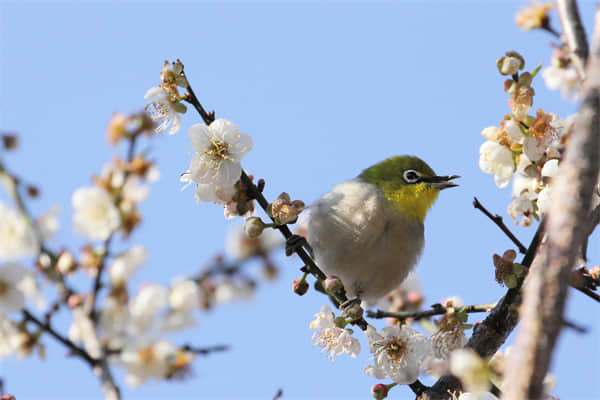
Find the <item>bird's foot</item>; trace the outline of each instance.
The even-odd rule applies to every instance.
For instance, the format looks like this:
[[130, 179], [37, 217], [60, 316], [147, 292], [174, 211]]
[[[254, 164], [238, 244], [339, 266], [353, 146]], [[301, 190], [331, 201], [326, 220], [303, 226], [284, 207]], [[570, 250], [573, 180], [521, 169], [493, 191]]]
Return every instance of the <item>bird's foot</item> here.
[[286, 240], [285, 248], [285, 252], [286, 256], [289, 256], [296, 252], [302, 248], [306, 249], [310, 255], [310, 256], [314, 258], [312, 247], [309, 244], [305, 237], [300, 235], [294, 234]]

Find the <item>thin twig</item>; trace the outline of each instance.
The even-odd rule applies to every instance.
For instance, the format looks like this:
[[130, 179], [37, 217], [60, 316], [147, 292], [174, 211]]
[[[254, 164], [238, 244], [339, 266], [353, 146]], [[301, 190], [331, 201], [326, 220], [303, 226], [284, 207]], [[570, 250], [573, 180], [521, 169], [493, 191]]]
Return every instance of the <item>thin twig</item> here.
[[84, 349], [80, 347], [66, 337], [60, 334], [55, 330], [52, 327], [48, 322], [43, 322], [31, 314], [27, 309], [23, 309], [22, 313], [26, 321], [30, 321], [39, 327], [43, 331], [49, 334], [65, 346], [74, 354], [80, 357], [88, 363], [92, 368], [97, 366], [100, 361], [90, 356], [88, 352]]
[[[378, 319], [387, 318], [394, 318], [400, 321], [410, 318], [417, 320], [437, 315], [442, 315], [447, 313], [448, 309], [440, 304], [433, 304], [431, 310], [417, 311], [396, 312], [384, 311], [386, 310], [367, 311], [367, 317]], [[495, 307], [497, 303], [491, 303], [487, 304], [480, 304], [461, 307], [453, 307], [456, 312], [474, 313], [485, 312], [490, 312]]]
[[580, 334], [584, 334], [588, 332], [588, 329], [575, 323], [574, 323], [563, 318], [562, 323], [563, 326], [571, 329]]
[[508, 228], [503, 222], [503, 218], [497, 214], [493, 215], [482, 205], [476, 197], [474, 197], [473, 205], [475, 208], [480, 210], [500, 228], [507, 236], [518, 248], [520, 253], [525, 254], [527, 249], [516, 237]]
[[227, 345], [217, 345], [209, 347], [196, 347], [188, 344], [181, 346], [181, 350], [195, 354], [200, 355], [208, 355], [212, 353], [219, 352], [227, 351], [231, 348]]
[[273, 396], [272, 400], [276, 400], [280, 399], [283, 395], [283, 391], [282, 389], [278, 389], [278, 390], [274, 396]]
[[571, 287], [573, 287], [584, 294], [600, 303], [600, 295], [588, 288], [584, 288], [573, 286]]

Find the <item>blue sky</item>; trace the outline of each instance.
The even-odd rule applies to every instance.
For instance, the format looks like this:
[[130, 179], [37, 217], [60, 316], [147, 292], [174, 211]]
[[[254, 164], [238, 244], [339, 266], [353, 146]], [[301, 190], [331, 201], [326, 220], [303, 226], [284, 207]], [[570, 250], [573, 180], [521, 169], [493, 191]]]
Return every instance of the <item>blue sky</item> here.
[[[550, 36], [541, 32], [521, 32], [513, 23], [514, 13], [524, 2], [429, 1], [425, 2], [284, 2], [180, 2], [172, 4], [132, 2], [1, 2], [1, 57], [0, 128], [20, 133], [22, 149], [7, 160], [12, 169], [41, 186], [42, 197], [31, 206], [38, 213], [57, 203], [62, 204], [61, 231], [52, 246], [78, 248], [84, 242], [71, 232], [71, 195], [77, 187], [89, 185], [91, 175], [116, 153], [105, 141], [104, 128], [113, 111], [132, 112], [143, 109], [146, 89], [157, 84], [163, 61], [180, 58], [200, 101], [219, 116], [235, 122], [254, 139], [254, 148], [242, 162], [246, 171], [266, 180], [265, 195], [271, 200], [284, 190], [308, 204], [339, 182], [356, 176], [361, 170], [391, 155], [412, 154], [425, 158], [438, 174], [461, 174], [460, 187], [443, 193], [426, 220], [426, 248], [418, 266], [427, 304], [458, 294], [468, 303], [495, 302], [504, 291], [493, 279], [492, 255], [512, 247], [507, 238], [471, 206], [473, 195], [510, 223], [505, 211], [510, 199], [510, 189], [497, 190], [492, 177], [478, 170], [478, 151], [483, 127], [497, 124], [509, 110], [494, 60], [512, 48], [525, 56], [528, 70], [551, 59]], [[231, 351], [196, 360], [194, 377], [183, 382], [151, 383], [135, 390], [122, 385], [125, 399], [166, 398], [271, 398], [280, 387], [286, 399], [367, 398], [375, 380], [363, 374], [369, 356], [365, 348], [356, 360], [341, 356], [332, 364], [311, 345], [308, 323], [327, 299], [313, 292], [301, 298], [290, 292], [291, 281], [299, 275], [300, 260], [276, 256], [282, 271], [279, 281], [261, 286], [252, 302], [225, 306], [200, 316], [198, 328], [174, 339], [202, 345], [231, 344]], [[189, 151], [186, 129], [201, 119], [191, 111], [183, 117], [183, 130], [174, 137], [161, 136], [151, 142], [151, 152], [163, 175], [142, 207], [145, 217], [141, 228], [127, 243], [147, 245], [151, 257], [132, 283], [134, 287], [149, 280], [168, 284], [173, 276], [193, 274], [224, 248], [226, 233], [240, 220], [224, 221], [220, 206], [195, 203], [192, 190], [180, 192], [179, 174], [188, 167]], [[558, 380], [555, 394], [564, 399], [600, 399], [598, 384], [600, 315], [598, 305], [578, 293], [570, 293], [566, 318], [590, 329], [585, 336], [566, 329], [560, 337], [552, 368]], [[96, 379], [81, 361], [64, 357], [64, 350], [47, 337], [48, 359], [1, 360], [0, 368], [7, 390], [23, 399], [62, 398], [102, 398]], [[549, 92], [537, 77], [535, 105], [566, 118], [577, 106], [563, 101], [558, 92]], [[595, 3], [580, 2], [584, 22], [590, 30]], [[590, 240], [590, 259], [600, 264], [599, 233]], [[513, 228], [518, 237], [528, 244], [534, 228]], [[394, 398], [411, 398], [408, 387], [393, 390]], [[69, 320], [65, 314], [57, 320], [65, 332]]]

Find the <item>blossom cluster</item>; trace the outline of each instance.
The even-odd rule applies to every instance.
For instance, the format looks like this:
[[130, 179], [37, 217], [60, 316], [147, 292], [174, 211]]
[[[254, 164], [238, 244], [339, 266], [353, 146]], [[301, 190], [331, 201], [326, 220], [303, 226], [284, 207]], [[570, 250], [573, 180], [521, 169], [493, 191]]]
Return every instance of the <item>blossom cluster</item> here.
[[505, 116], [498, 126], [487, 127], [480, 133], [488, 140], [480, 146], [479, 167], [485, 172], [493, 175], [497, 186], [503, 189], [513, 180], [513, 200], [506, 211], [516, 220], [521, 217], [521, 225], [530, 226], [534, 218], [539, 218], [548, 208], [551, 195], [551, 180], [556, 173], [566, 143], [573, 128], [574, 116], [562, 120], [555, 114], [538, 109], [534, 115], [529, 115], [535, 92], [531, 86], [533, 79], [539, 71], [539, 67], [532, 72], [519, 73], [519, 69], [524, 67], [524, 58], [515, 52], [509, 52], [497, 62], [501, 74], [512, 76], [504, 82], [504, 90], [511, 95], [509, 102], [511, 113]]

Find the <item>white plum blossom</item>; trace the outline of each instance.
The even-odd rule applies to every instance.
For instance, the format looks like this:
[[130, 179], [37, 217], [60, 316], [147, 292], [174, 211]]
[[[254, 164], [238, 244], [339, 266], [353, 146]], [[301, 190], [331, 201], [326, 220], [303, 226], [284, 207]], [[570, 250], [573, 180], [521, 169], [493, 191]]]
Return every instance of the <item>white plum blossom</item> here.
[[139, 245], [135, 245], [117, 257], [109, 267], [109, 275], [113, 285], [117, 285], [122, 284], [129, 280], [133, 274], [146, 260], [148, 256], [148, 250], [143, 246]]
[[46, 300], [32, 272], [26, 269], [23, 277], [17, 286], [17, 289], [21, 291], [25, 296], [26, 300], [32, 301], [36, 307], [41, 310], [46, 306]]
[[102, 339], [108, 341], [112, 346], [117, 347], [123, 346], [127, 342], [130, 333], [134, 334], [137, 332], [130, 332], [131, 314], [128, 307], [119, 303], [115, 298], [109, 296], [104, 300], [100, 313], [98, 324]]
[[9, 319], [7, 315], [0, 311], [0, 357], [7, 357], [13, 354], [17, 350], [20, 345], [21, 341], [21, 335], [15, 323]]
[[560, 90], [562, 98], [571, 101], [576, 101], [579, 96], [581, 81], [577, 73], [572, 65], [566, 67], [562, 67], [553, 62], [550, 66], [543, 69], [541, 73], [547, 88], [551, 90]]
[[158, 284], [149, 284], [142, 287], [135, 298], [130, 303], [129, 311], [132, 318], [133, 329], [137, 331], [144, 331], [150, 328], [155, 320], [158, 312], [166, 307], [168, 303], [168, 289]]
[[540, 214], [544, 214], [549, 210], [551, 199], [551, 187], [552, 186], [548, 185], [542, 189], [538, 194], [537, 200], [536, 202], [538, 209], [538, 213]]
[[187, 279], [183, 280], [177, 279], [170, 289], [168, 296], [169, 305], [172, 309], [180, 311], [194, 310], [198, 308], [200, 304], [200, 292], [197, 285], [194, 281]]
[[328, 306], [323, 306], [320, 312], [314, 315], [317, 318], [310, 323], [310, 329], [317, 329], [313, 335], [314, 346], [318, 345], [322, 348], [322, 352], [327, 353], [327, 358], [333, 360], [334, 356], [346, 353], [355, 359], [360, 352], [360, 344], [358, 340], [352, 336], [353, 331], [348, 329], [341, 328], [335, 325], [334, 318], [334, 314]]
[[217, 119], [209, 125], [203, 124], [196, 124], [191, 126], [187, 132], [194, 151], [189, 167], [189, 179], [194, 182], [203, 186], [196, 190], [197, 198], [204, 201], [204, 199], [215, 197], [222, 199], [222, 195], [209, 193], [219, 190], [229, 193], [230, 189], [240, 178], [242, 170], [240, 160], [254, 147], [250, 136], [241, 132], [236, 124], [224, 119]]
[[39, 230], [41, 237], [45, 240], [49, 240], [55, 235], [59, 228], [59, 219], [61, 208], [57, 205], [53, 205], [47, 212], [39, 216], [36, 220], [36, 224]]
[[214, 301], [218, 304], [222, 304], [231, 303], [237, 301], [245, 301], [249, 300], [253, 297], [255, 289], [254, 285], [250, 282], [233, 280], [228, 279], [221, 282], [215, 287], [214, 294]]
[[136, 344], [123, 350], [120, 356], [120, 360], [127, 372], [125, 379], [126, 383], [133, 387], [139, 386], [150, 378], [163, 379], [168, 376], [177, 356], [178, 348], [173, 344], [166, 341], [159, 341], [148, 344]]
[[450, 361], [450, 369], [451, 373], [460, 379], [463, 387], [466, 391], [471, 393], [479, 398], [483, 398], [488, 393], [491, 386], [490, 377], [490, 371], [486, 362], [471, 349], [458, 349], [451, 354]]
[[512, 153], [507, 147], [492, 141], [485, 141], [480, 148], [480, 152], [479, 167], [483, 172], [494, 175], [495, 182], [498, 188], [502, 188], [508, 185], [512, 177], [515, 168]]
[[481, 135], [485, 137], [488, 140], [496, 142], [500, 139], [502, 133], [501, 129], [495, 126], [489, 126], [491, 127], [487, 127], [482, 130]]
[[106, 240], [120, 225], [120, 214], [111, 197], [105, 190], [98, 187], [83, 187], [78, 189], [73, 193], [72, 202], [74, 209], [73, 224], [75, 232], [86, 237], [91, 240]]
[[39, 246], [34, 229], [23, 214], [15, 210], [0, 202], [0, 258], [12, 260], [21, 257], [34, 256], [39, 249]]
[[513, 120], [512, 119], [507, 121], [506, 121], [504, 125], [504, 130], [510, 139], [512, 143], [522, 143], [524, 136], [519, 125]]
[[555, 176], [558, 170], [559, 160], [555, 159], [553, 159], [545, 162], [543, 167], [542, 168], [541, 173], [542, 177], [549, 177], [551, 178]]
[[19, 286], [26, 275], [27, 271], [20, 263], [11, 262], [0, 265], [0, 311], [8, 313], [21, 310], [25, 304], [25, 295]]
[[249, 238], [244, 229], [244, 225], [235, 225], [228, 233], [225, 245], [226, 251], [229, 256], [238, 261], [242, 261], [258, 254], [266, 254], [278, 246], [283, 246], [284, 240], [279, 232], [273, 229], [265, 229], [261, 235], [255, 238]]
[[430, 350], [430, 346], [426, 336], [416, 331], [408, 326], [405, 325], [401, 326], [391, 326], [384, 328], [381, 336], [371, 325], [367, 329], [366, 334], [369, 342], [370, 352], [374, 354], [374, 365], [366, 368], [365, 373], [379, 379], [383, 379], [387, 377], [400, 384], [409, 384], [414, 382], [418, 377], [422, 359]]
[[158, 133], [166, 130], [169, 125], [172, 125], [168, 133], [169, 135], [173, 135], [179, 131], [181, 123], [180, 113], [186, 113], [186, 106], [179, 102], [177, 96], [171, 93], [163, 87], [157, 86], [149, 89], [146, 93], [144, 97], [146, 100], [150, 100], [145, 109], [151, 119], [157, 123], [155, 130]]
[[529, 136], [524, 139], [523, 144], [523, 151], [529, 160], [535, 163], [541, 159], [544, 155], [546, 148], [544, 141], [540, 140], [535, 137]]
[[[532, 222], [532, 218], [534, 211], [532, 200], [531, 198], [522, 195], [517, 197], [511, 202], [507, 208], [507, 213], [516, 221], [519, 216], [525, 216], [520, 223], [524, 226], [529, 226]], [[537, 198], [537, 194], [535, 197]]]

